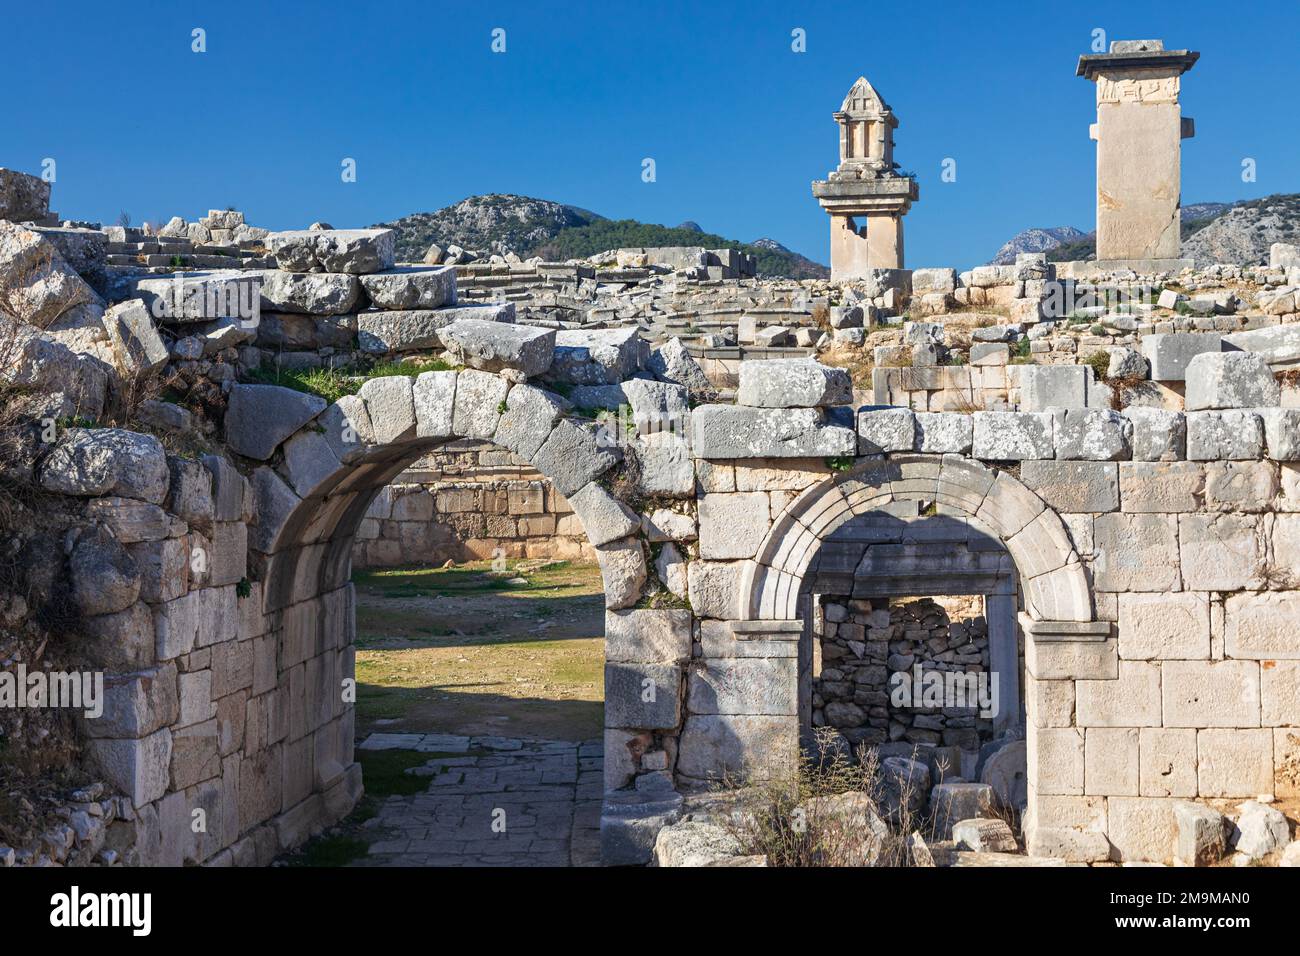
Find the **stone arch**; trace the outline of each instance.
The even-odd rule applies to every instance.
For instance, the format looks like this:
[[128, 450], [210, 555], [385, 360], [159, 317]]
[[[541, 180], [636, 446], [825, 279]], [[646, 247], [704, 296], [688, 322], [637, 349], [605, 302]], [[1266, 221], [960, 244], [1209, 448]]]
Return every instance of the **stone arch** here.
[[962, 456], [913, 454], [870, 460], [813, 485], [796, 497], [773, 523], [755, 558], [745, 567], [738, 592], [737, 621], [796, 621], [802, 579], [823, 540], [847, 521], [899, 500], [926, 500], [956, 511], [1004, 543], [1014, 562], [1025, 598], [1025, 612], [1032, 621], [1089, 622], [1095, 620], [1091, 593], [1084, 569], [1061, 519], [1046, 503], [1007, 471], [996, 470]]
[[[418, 377], [392, 376], [366, 381], [359, 395], [340, 398], [275, 445], [265, 459], [278, 462], [255, 468], [251, 480], [258, 521], [250, 536], [250, 563], [263, 583], [262, 610], [267, 616], [344, 587], [348, 583], [353, 539], [374, 497], [417, 459], [439, 445], [460, 439], [487, 440], [512, 452], [531, 465], [569, 500], [599, 558], [608, 608], [625, 607], [637, 598], [643, 577], [639, 518], [596, 480], [618, 462], [621, 453], [596, 430], [566, 418], [570, 406], [561, 396], [531, 384], [514, 384], [490, 372], [463, 370], [421, 373]], [[642, 570], [628, 586], [629, 563]]]

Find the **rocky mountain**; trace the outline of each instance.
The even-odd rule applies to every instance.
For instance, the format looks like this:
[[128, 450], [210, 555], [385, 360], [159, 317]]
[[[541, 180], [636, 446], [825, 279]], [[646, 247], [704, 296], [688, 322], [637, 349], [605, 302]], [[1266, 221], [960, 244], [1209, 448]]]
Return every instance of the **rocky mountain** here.
[[[1253, 264], [1267, 262], [1272, 242], [1300, 242], [1300, 194], [1278, 194], [1260, 199], [1186, 204], [1181, 209], [1182, 254], [1202, 264], [1224, 263]], [[1028, 229], [1014, 237], [1000, 248], [991, 264], [1010, 264], [1019, 252], [1046, 251], [1049, 261], [1065, 261], [1095, 258], [1095, 233], [1083, 233], [1071, 226], [1050, 229]]]
[[1046, 228], [1033, 228], [1024, 230], [1002, 245], [990, 263], [994, 265], [1014, 264], [1017, 255], [1022, 253], [1037, 252], [1047, 252], [1065, 243], [1084, 238], [1086, 234], [1076, 228], [1068, 226]]
[[376, 225], [397, 231], [397, 256], [400, 261], [421, 261], [430, 245], [435, 242], [445, 248], [451, 244], [488, 253], [504, 254], [510, 252], [522, 255], [551, 239], [564, 229], [584, 226], [603, 218], [591, 212], [571, 206], [533, 198], [507, 194], [488, 194], [470, 197], [435, 212], [415, 213], [394, 221]]
[[525, 259], [536, 255], [552, 261], [586, 257], [615, 248], [684, 245], [714, 248], [736, 247], [756, 255], [760, 276], [803, 278], [825, 278], [829, 269], [767, 238], [748, 244], [703, 231], [699, 224], [689, 220], [674, 228], [635, 220], [611, 220], [584, 209], [540, 199], [507, 194], [490, 194], [471, 197], [437, 211], [412, 214], [377, 226], [396, 230], [398, 260], [420, 262], [431, 244], [436, 243], [445, 248], [453, 244], [482, 253], [514, 253]]
[[1255, 264], [1268, 262], [1270, 244], [1277, 242], [1300, 242], [1300, 194], [1279, 194], [1260, 199], [1233, 203], [1183, 241], [1182, 254], [1202, 264], [1224, 263]]

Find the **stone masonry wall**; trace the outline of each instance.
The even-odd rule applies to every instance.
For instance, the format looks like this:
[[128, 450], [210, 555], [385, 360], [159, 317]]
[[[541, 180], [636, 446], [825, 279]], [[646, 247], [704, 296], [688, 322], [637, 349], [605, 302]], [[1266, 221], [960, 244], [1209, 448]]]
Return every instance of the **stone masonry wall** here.
[[910, 600], [851, 600], [822, 597], [821, 632], [814, 653], [812, 725], [835, 727], [854, 747], [900, 741], [918, 745], [945, 745], [973, 751], [992, 736], [992, 720], [977, 717], [977, 708], [894, 707], [889, 696], [894, 674], [910, 674], [915, 664], [927, 671], [987, 672], [989, 668], [988, 633], [980, 596]]
[[505, 558], [542, 558], [595, 561], [595, 554], [573, 509], [546, 478], [514, 454], [482, 441], [451, 442], [421, 459], [376, 496], [358, 530], [353, 556], [354, 567], [382, 567]]

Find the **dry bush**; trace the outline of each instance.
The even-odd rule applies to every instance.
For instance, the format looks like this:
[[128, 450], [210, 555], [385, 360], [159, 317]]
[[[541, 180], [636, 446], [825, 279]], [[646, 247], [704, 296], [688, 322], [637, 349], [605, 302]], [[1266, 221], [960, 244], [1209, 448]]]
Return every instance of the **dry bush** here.
[[888, 797], [877, 750], [861, 745], [854, 760], [836, 741], [838, 734], [833, 728], [814, 729], [815, 753], [803, 753], [795, 765], [746, 783], [724, 776], [723, 787], [737, 790], [737, 808], [723, 823], [747, 854], [765, 854], [771, 866], [794, 867], [875, 866], [918, 866], [909, 838], [910, 834], [921, 833], [926, 840], [933, 834], [933, 820], [909, 809], [917, 792], [911, 780], [905, 781]]

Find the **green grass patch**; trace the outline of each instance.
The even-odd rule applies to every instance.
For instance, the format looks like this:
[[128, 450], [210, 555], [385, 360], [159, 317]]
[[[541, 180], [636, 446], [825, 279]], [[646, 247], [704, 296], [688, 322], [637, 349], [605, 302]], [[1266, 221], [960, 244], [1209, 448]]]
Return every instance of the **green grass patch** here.
[[290, 867], [342, 867], [367, 855], [370, 842], [361, 837], [346, 833], [327, 836], [323, 835], [309, 841], [299, 852], [287, 857], [283, 861], [284, 865]]
[[338, 369], [313, 368], [295, 369], [264, 367], [248, 372], [247, 378], [251, 383], [275, 385], [318, 396], [331, 403], [346, 395], [356, 394], [361, 385], [361, 381]]
[[568, 590], [579, 590], [585, 588], [585, 580], [574, 579], [572, 562], [557, 561], [528, 572], [523, 576], [516, 576], [515, 565], [508, 565], [504, 573], [490, 573], [483, 562], [444, 569], [424, 567], [367, 570], [354, 573], [354, 581], [358, 587], [374, 588], [383, 596], [391, 598], [460, 596], [498, 592], [547, 592], [536, 596], [550, 596]]
[[431, 759], [453, 755], [420, 752], [408, 750], [358, 750], [356, 752], [357, 761], [361, 764], [365, 791], [369, 796], [378, 799], [394, 795], [411, 795], [426, 792], [431, 778], [406, 774], [407, 769], [424, 766]]

